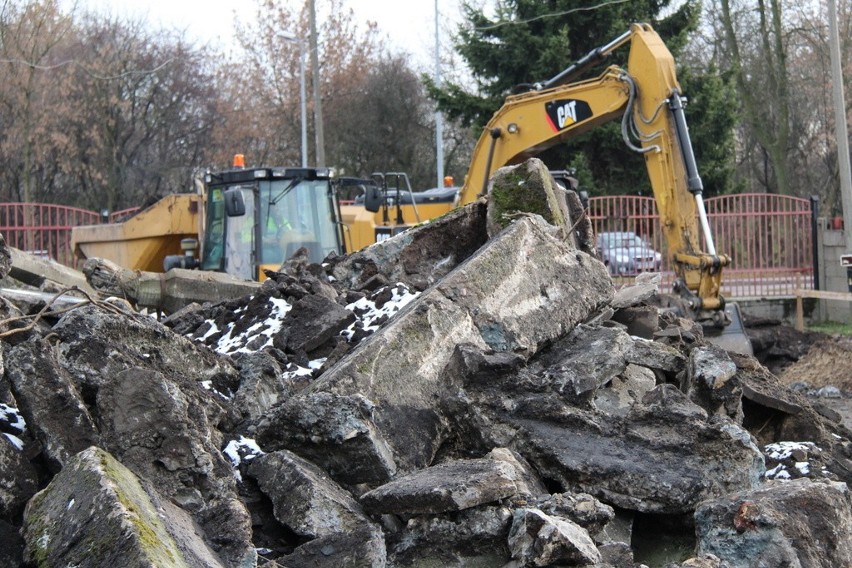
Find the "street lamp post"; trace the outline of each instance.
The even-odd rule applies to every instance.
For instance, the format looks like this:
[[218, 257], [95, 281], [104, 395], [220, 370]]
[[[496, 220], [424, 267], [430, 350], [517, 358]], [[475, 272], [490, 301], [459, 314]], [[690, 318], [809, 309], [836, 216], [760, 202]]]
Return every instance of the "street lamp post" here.
[[302, 162], [301, 164], [303, 168], [307, 168], [307, 120], [306, 97], [305, 72], [306, 62], [306, 52], [304, 42], [294, 34], [285, 32], [281, 36], [286, 40], [297, 44], [300, 54], [300, 99], [301, 121], [301, 156]]

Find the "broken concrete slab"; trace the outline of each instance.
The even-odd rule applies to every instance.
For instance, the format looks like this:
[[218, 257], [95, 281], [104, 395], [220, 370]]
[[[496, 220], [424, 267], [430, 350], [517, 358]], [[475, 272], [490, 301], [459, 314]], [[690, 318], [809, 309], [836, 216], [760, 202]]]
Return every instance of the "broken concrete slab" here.
[[610, 305], [617, 310], [620, 309], [638, 306], [659, 294], [660, 290], [661, 275], [657, 273], [644, 272], [637, 275], [634, 281], [631, 285], [625, 286], [617, 290]]
[[349, 255], [331, 260], [331, 273], [335, 281], [353, 290], [373, 290], [383, 285], [399, 282], [405, 284], [418, 291], [422, 291], [440, 280], [484, 245], [487, 239], [485, 228], [486, 205], [480, 201], [456, 209], [440, 217]]
[[742, 389], [739, 382], [736, 378], [737, 366], [730, 358], [725, 350], [715, 344], [694, 348], [690, 353], [681, 389], [694, 402], [705, 409], [711, 415], [718, 414], [727, 416], [737, 423], [742, 424]]
[[596, 409], [606, 414], [612, 414], [626, 416], [634, 405], [642, 401], [645, 395], [656, 386], [656, 377], [651, 369], [628, 363], [621, 374], [613, 378], [609, 383], [598, 389], [594, 396], [593, 402]]
[[609, 383], [626, 369], [628, 353], [633, 349], [634, 341], [623, 331], [606, 327], [588, 328], [580, 327], [566, 340], [562, 340], [550, 350], [550, 354], [539, 359], [538, 364], [545, 367], [541, 374], [554, 390], [559, 393], [571, 404], [581, 406], [589, 403], [601, 387]]
[[285, 566], [308, 566], [318, 568], [338, 568], [342, 566], [356, 568], [385, 568], [387, 561], [385, 541], [381, 532], [365, 526], [361, 526], [349, 532], [332, 534], [320, 537], [297, 547], [294, 551], [283, 560]]
[[54, 345], [44, 340], [35, 338], [9, 349], [5, 359], [6, 375], [23, 417], [43, 449], [48, 467], [57, 473], [74, 454], [100, 442], [100, 437], [91, 415], [82, 398], [80, 391], [71, 376], [57, 363]]
[[586, 531], [571, 521], [550, 516], [537, 509], [519, 509], [515, 511], [509, 538], [509, 542], [513, 559], [520, 561], [525, 566], [543, 566], [564, 564], [577, 566], [595, 564], [601, 561], [601, 556], [594, 543]]
[[515, 486], [516, 494], [519, 498], [527, 498], [547, 494], [548, 492], [545, 486], [531, 466], [520, 454], [508, 448], [495, 448], [484, 456], [485, 458], [504, 462], [510, 465], [515, 473], [511, 478]]
[[4, 432], [0, 439], [0, 520], [14, 521], [18, 519], [28, 501], [38, 490], [39, 475], [36, 469], [27, 458], [23, 448], [24, 442], [16, 436]]
[[[50, 484], [30, 501], [25, 512], [24, 537], [26, 541], [25, 558], [28, 563], [51, 566], [67, 565], [84, 566], [163, 566], [210, 567], [225, 566], [198, 536], [189, 532], [171, 534], [169, 527], [174, 526], [164, 509], [158, 509], [151, 497], [136, 477], [108, 453], [95, 446], [76, 454]], [[248, 558], [238, 565], [247, 566], [247, 562], [256, 562], [256, 558]], [[181, 545], [175, 540], [181, 537]]]
[[[530, 217], [514, 223], [436, 285], [423, 293], [382, 330], [368, 339], [307, 390], [313, 392], [326, 391], [346, 395], [358, 392], [375, 402], [375, 425], [394, 452], [394, 460], [401, 472], [412, 471], [430, 464], [441, 441], [444, 418], [436, 402], [447, 388], [443, 372], [457, 344], [466, 342], [496, 351], [531, 355], [541, 346], [566, 333], [612, 296], [612, 283], [602, 264], [584, 253], [571, 249], [552, 235], [552, 230], [539, 218]], [[307, 394], [300, 393], [285, 404], [307, 410]]]
[[[757, 487], [764, 470], [764, 459], [747, 432], [729, 422], [704, 421], [705, 412], [695, 412], [691, 420], [684, 420], [684, 413], [679, 409], [688, 401], [676, 398], [663, 400], [652, 409], [635, 407], [626, 418], [598, 416], [588, 412], [574, 411], [568, 414], [561, 410], [533, 405], [522, 407], [523, 414], [517, 413], [502, 418], [517, 428], [515, 445], [542, 475], [559, 482], [566, 490], [589, 493], [603, 501], [624, 508], [643, 512], [676, 514], [691, 510], [703, 499], [745, 487]], [[680, 450], [690, 446], [691, 451], [687, 456]], [[677, 403], [670, 410], [670, 400]]]
[[[37, 256], [12, 247], [5, 247], [8, 251], [11, 264], [8, 271], [8, 275], [12, 278], [43, 291], [54, 292], [74, 287], [91, 295], [95, 295], [95, 289], [89, 285], [82, 273], [52, 260], [41, 258]], [[3, 272], [2, 277], [6, 276]]]
[[512, 479], [517, 476], [515, 468], [507, 462], [490, 459], [470, 459], [445, 462], [399, 477], [362, 495], [359, 501], [370, 514], [432, 514], [461, 510], [492, 502], [517, 494], [517, 487]]
[[287, 449], [322, 466], [332, 478], [341, 483], [353, 485], [360, 483], [382, 483], [390, 479], [397, 472], [397, 466], [383, 432], [376, 427], [374, 420], [375, 405], [362, 395], [343, 396], [325, 392], [316, 392], [293, 398], [269, 412], [257, 426], [257, 441], [268, 451]]
[[366, 515], [357, 501], [346, 491], [329, 479], [327, 475], [313, 464], [286, 450], [280, 450], [254, 458], [248, 467], [248, 474], [256, 480], [261, 490], [271, 499], [276, 517], [280, 523], [299, 535], [313, 539], [352, 532], [366, 527], [380, 535], [380, 531]]
[[440, 566], [504, 566], [511, 556], [508, 545], [508, 536], [512, 518], [512, 509], [504, 505], [479, 505], [459, 511], [433, 515], [414, 515], [401, 527], [387, 530], [388, 558], [390, 565], [405, 566], [414, 564]]
[[585, 529], [591, 535], [598, 534], [611, 524], [615, 517], [615, 512], [612, 507], [603, 503], [589, 494], [583, 493], [566, 493], [540, 494], [535, 498], [528, 501], [529, 506], [541, 511], [548, 515], [569, 520]]
[[[108, 310], [101, 306], [87, 305], [69, 312], [51, 329], [60, 340], [57, 350], [59, 363], [76, 381], [79, 389], [96, 391], [100, 383], [120, 372], [133, 367], [148, 368], [159, 371], [168, 370], [169, 377], [189, 388], [206, 387], [227, 397], [231, 396], [239, 384], [239, 374], [232, 361], [184, 337], [178, 336], [153, 318], [136, 313]], [[122, 339], [120, 350], [114, 347], [117, 337]], [[216, 415], [212, 407], [208, 412], [211, 419]], [[210, 404], [216, 405], [218, 401], [213, 397]]]
[[105, 379], [97, 391], [95, 406], [102, 447], [108, 450], [137, 475], [155, 484], [161, 494], [192, 514], [204, 530], [210, 541], [216, 543], [216, 551], [227, 562], [242, 561], [248, 553], [246, 543], [250, 540], [251, 526], [247, 510], [238, 499], [233, 471], [219, 449], [222, 444], [214, 442], [217, 437], [206, 413], [208, 393], [199, 385], [193, 390], [183, 390], [177, 381], [171, 380], [158, 371], [136, 367], [132, 367]]
[[218, 301], [228, 298], [239, 298], [249, 295], [262, 285], [258, 282], [241, 279], [219, 272], [193, 270], [174, 268], [165, 273], [148, 272], [126, 269], [106, 259], [90, 258], [85, 261], [82, 271], [91, 288], [104, 295], [111, 295], [127, 299], [138, 307], [173, 313], [192, 303], [200, 303]]
[[798, 480], [769, 482], [754, 490], [738, 492], [702, 503], [697, 508], [695, 514], [699, 553], [711, 554], [736, 566], [744, 565], [834, 567], [852, 565], [852, 501], [846, 483], [797, 479]]
[[683, 369], [685, 361], [685, 357], [674, 348], [655, 341], [644, 340], [638, 337], [627, 356], [627, 362], [639, 365], [663, 372], [674, 381], [678, 372]]

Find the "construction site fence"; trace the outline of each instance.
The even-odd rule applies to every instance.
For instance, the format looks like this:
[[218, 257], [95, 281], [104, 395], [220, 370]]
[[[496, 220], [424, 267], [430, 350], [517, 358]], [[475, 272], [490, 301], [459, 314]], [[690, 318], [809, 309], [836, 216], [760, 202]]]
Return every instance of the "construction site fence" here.
[[104, 222], [113, 222], [124, 217], [139, 208], [133, 208], [116, 212], [105, 216], [98, 212], [63, 205], [26, 203], [8, 203], [0, 203], [0, 232], [4, 237], [7, 245], [44, 258], [54, 260], [64, 265], [74, 267], [76, 263], [71, 246], [71, 229], [76, 226], [97, 224]]
[[[811, 202], [805, 199], [771, 194], [737, 194], [704, 199], [716, 251], [731, 256], [732, 262], [724, 273], [722, 294], [729, 298], [749, 298], [795, 296], [795, 289], [813, 289], [814, 263]], [[25, 203], [0, 203], [0, 229], [8, 245], [30, 253], [49, 258], [68, 266], [77, 267], [70, 241], [71, 227], [123, 220], [139, 208], [130, 208], [104, 216], [98, 212], [61, 205]], [[641, 196], [605, 196], [589, 198], [589, 212], [596, 234], [607, 232], [625, 232], [637, 234], [662, 256], [660, 268], [664, 290], [669, 289], [675, 277], [669, 261], [668, 245], [663, 236], [654, 198]], [[616, 284], [630, 283], [637, 274], [614, 274]], [[707, 249], [702, 237], [701, 245]]]
[[[735, 194], [708, 198], [704, 201], [716, 253], [731, 256], [731, 265], [724, 270], [722, 295], [733, 299], [795, 296], [795, 289], [813, 289], [814, 271], [814, 242], [811, 200], [774, 194]], [[674, 276], [669, 258], [668, 244], [663, 236], [654, 198], [639, 196], [608, 196], [589, 198], [589, 214], [597, 235], [606, 232], [620, 232], [635, 233], [663, 257], [660, 271], [664, 290], [670, 291]], [[622, 276], [615, 274], [616, 283], [628, 283], [635, 278], [635, 274]], [[699, 242], [704, 251], [709, 250], [702, 234]]]

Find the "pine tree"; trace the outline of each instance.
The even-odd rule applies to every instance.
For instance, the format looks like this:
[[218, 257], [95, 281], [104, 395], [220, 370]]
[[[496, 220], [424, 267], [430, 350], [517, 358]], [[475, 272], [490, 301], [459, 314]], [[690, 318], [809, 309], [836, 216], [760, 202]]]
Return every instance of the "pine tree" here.
[[[500, 0], [489, 15], [471, 3], [464, 5], [465, 19], [456, 36], [456, 48], [471, 70], [476, 93], [456, 83], [444, 83], [440, 89], [429, 82], [430, 96], [437, 102], [439, 109], [452, 119], [459, 119], [479, 132], [509, 94], [529, 89], [555, 76], [573, 62], [622, 34], [635, 22], [651, 23], [676, 59], [698, 22], [699, 2], [689, 0], [670, 10], [671, 0], [644, 0], [603, 3], [590, 7], [588, 2], [576, 0]], [[629, 150], [622, 141], [620, 125], [613, 122], [545, 152], [539, 156], [551, 169], [575, 168], [583, 188], [593, 195], [635, 193], [650, 194], [643, 158]], [[705, 154], [712, 165], [708, 193], [720, 193], [728, 190], [732, 168], [730, 164], [734, 110], [731, 106], [704, 108], [689, 105], [687, 114], [700, 171]], [[713, 71], [701, 70], [683, 74], [689, 80], [680, 82], [684, 92], [692, 100], [719, 101], [728, 83]], [[626, 64], [628, 46], [615, 51], [608, 60], [589, 70], [586, 79], [595, 77], [611, 64]]]

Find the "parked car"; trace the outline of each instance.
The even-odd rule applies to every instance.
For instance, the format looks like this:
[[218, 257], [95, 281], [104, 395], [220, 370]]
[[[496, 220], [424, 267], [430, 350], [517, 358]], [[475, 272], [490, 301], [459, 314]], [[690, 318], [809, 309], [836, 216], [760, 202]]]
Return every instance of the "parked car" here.
[[602, 232], [597, 235], [597, 249], [600, 257], [612, 275], [627, 275], [651, 271], [660, 271], [662, 262], [662, 255], [658, 252], [645, 240], [635, 233], [629, 232]]

